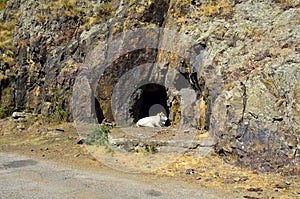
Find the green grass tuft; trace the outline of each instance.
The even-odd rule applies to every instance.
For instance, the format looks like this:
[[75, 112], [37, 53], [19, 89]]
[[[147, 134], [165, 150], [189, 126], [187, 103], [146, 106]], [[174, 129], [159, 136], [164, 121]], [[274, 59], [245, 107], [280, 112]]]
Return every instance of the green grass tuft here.
[[109, 136], [110, 131], [110, 127], [103, 125], [98, 125], [89, 135], [87, 139], [85, 141], [86, 144], [89, 145], [104, 146], [109, 148], [108, 136]]

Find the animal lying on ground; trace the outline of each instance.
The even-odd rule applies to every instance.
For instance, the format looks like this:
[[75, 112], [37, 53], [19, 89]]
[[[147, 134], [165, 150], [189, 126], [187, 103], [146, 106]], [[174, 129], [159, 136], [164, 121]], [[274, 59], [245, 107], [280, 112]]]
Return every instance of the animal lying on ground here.
[[166, 117], [164, 113], [161, 112], [154, 116], [146, 117], [139, 120], [138, 121], [136, 124], [136, 126], [141, 127], [160, 127], [164, 126], [168, 118]]

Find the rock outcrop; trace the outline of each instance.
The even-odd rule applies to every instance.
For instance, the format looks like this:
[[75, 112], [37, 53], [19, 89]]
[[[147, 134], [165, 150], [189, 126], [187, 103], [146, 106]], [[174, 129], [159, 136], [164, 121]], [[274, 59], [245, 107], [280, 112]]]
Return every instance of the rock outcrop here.
[[270, 0], [265, 1], [237, 0], [200, 1], [196, 0], [173, 1], [151, 0], [147, 1], [125, 0], [102, 1], [98, 0], [46, 1], [20, 0], [7, 0], [0, 13], [1, 26], [0, 105], [23, 107], [42, 114], [50, 120], [78, 120], [78, 122], [100, 122], [105, 118], [123, 126], [130, 126], [139, 119], [148, 115], [151, 108], [157, 105], [159, 112], [163, 109], [168, 116], [171, 125], [180, 128], [191, 127], [209, 131], [217, 142], [216, 152], [240, 165], [260, 171], [283, 171], [287, 173], [299, 175], [300, 147], [300, 68], [299, 63], [300, 19], [299, 0], [282, 1]]

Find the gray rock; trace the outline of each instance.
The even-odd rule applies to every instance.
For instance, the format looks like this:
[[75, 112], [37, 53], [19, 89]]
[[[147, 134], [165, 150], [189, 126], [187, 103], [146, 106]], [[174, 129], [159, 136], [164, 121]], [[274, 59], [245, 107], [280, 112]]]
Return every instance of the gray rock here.
[[23, 112], [13, 112], [12, 116], [14, 119], [25, 118], [26, 118], [27, 114]]
[[22, 112], [13, 112], [12, 114], [12, 118], [19, 121], [24, 122], [28, 121], [27, 120], [27, 119], [32, 118], [36, 117], [35, 116], [35, 114]]
[[[162, 104], [167, 111], [172, 125], [181, 127], [183, 131], [189, 128], [207, 129], [217, 142], [216, 151], [229, 156], [238, 157], [237, 162], [252, 168], [251, 164], [263, 171], [271, 171], [286, 165], [299, 164], [300, 94], [299, 45], [295, 41], [299, 40], [299, 8], [299, 1], [289, 1], [289, 5], [280, 1], [259, 1], [245, 0], [233, 1], [229, 4], [212, 5], [207, 2], [190, 4], [182, 1], [173, 1], [168, 4], [164, 1], [149, 1], [144, 6], [135, 7], [141, 3], [135, 0], [129, 5], [120, 0], [115, 16], [112, 11], [94, 23], [95, 6], [85, 6], [96, 2], [88, 0], [84, 6], [78, 5], [84, 12], [73, 13], [59, 5], [54, 13], [41, 2], [24, 0], [18, 1], [10, 0], [0, 15], [1, 23], [12, 22], [16, 17], [13, 13], [18, 13], [17, 23], [10, 33], [13, 38], [8, 40], [8, 49], [0, 53], [6, 55], [15, 48], [15, 65], [1, 61], [0, 72], [8, 77], [4, 82], [0, 81], [1, 103], [32, 108], [53, 120], [70, 120], [75, 121], [82, 136], [86, 137], [95, 126], [105, 118], [121, 126], [130, 126], [139, 119], [155, 104]], [[144, 86], [150, 83], [154, 83], [161, 86]], [[205, 5], [216, 8], [205, 10]], [[144, 99], [157, 99], [153, 103]], [[270, 161], [274, 154], [278, 155]], [[133, 30], [140, 31], [137, 35]]]

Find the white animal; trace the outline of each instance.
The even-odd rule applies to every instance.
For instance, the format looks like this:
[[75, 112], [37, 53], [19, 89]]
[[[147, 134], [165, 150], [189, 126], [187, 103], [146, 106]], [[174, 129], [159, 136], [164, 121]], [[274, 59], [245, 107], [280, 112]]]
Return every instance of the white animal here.
[[154, 116], [146, 117], [139, 120], [138, 121], [136, 124], [136, 126], [141, 127], [160, 127], [164, 126], [166, 121], [167, 121], [168, 118], [166, 117], [164, 113], [161, 112]]

